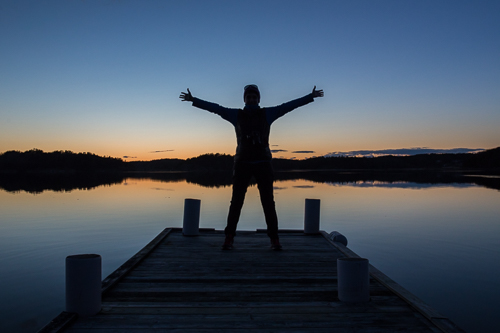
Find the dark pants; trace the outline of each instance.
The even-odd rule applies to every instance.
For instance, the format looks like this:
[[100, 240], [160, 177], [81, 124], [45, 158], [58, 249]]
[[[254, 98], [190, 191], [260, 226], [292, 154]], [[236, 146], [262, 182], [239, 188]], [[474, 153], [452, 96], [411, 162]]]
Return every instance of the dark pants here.
[[227, 220], [227, 226], [225, 229], [225, 235], [233, 235], [235, 234], [241, 211], [244, 202], [245, 196], [251, 177], [254, 176], [257, 183], [261, 201], [263, 208], [267, 226], [267, 233], [270, 238], [278, 238], [278, 222], [273, 193], [273, 172], [271, 162], [260, 162], [256, 163], [240, 162], [236, 162], [234, 166], [232, 197]]

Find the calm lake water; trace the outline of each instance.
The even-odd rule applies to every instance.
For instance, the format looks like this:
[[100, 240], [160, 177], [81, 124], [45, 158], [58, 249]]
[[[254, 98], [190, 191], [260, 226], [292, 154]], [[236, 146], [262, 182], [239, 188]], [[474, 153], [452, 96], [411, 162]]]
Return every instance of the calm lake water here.
[[[321, 199], [321, 229], [330, 232], [336, 230], [347, 236], [350, 248], [404, 287], [469, 332], [496, 332], [500, 324], [500, 264], [500, 191], [472, 184], [462, 183], [432, 184], [404, 182], [363, 181], [342, 183], [301, 180], [288, 180], [275, 182], [275, 194], [280, 227], [303, 229], [304, 198]], [[144, 246], [166, 227], [182, 227], [184, 198], [202, 199], [200, 227], [223, 229], [231, 193], [231, 186], [204, 187], [191, 182], [128, 178], [115, 184], [98, 186], [91, 189], [61, 192], [49, 190], [34, 194], [23, 191], [11, 192], [0, 190], [0, 332], [35, 332], [64, 310], [64, 262], [67, 255], [96, 252], [103, 257], [103, 279]], [[255, 186], [249, 189], [239, 225], [240, 231], [266, 228], [257, 190]], [[294, 244], [283, 244], [285, 250]]]

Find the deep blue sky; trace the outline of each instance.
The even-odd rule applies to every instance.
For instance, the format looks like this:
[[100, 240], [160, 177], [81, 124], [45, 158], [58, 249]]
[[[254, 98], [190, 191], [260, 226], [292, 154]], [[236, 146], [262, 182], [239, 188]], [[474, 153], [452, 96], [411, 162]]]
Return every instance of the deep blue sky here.
[[[251, 82], [260, 86], [262, 107], [274, 105], [308, 94], [315, 85], [325, 91], [325, 97], [287, 115], [273, 124], [271, 140], [274, 149], [287, 150], [274, 155], [301, 158], [338, 151], [391, 149], [416, 147], [447, 148], [494, 148], [500, 144], [500, 1], [276, 1], [10, 1], [0, 0], [0, 151], [29, 149], [86, 151], [118, 157], [129, 156], [145, 159], [194, 156], [208, 152], [234, 153], [235, 141], [233, 126], [217, 116], [183, 103], [177, 96], [189, 87], [194, 96], [230, 107], [242, 107], [243, 86]], [[315, 151], [309, 154], [293, 154], [292, 151]]]

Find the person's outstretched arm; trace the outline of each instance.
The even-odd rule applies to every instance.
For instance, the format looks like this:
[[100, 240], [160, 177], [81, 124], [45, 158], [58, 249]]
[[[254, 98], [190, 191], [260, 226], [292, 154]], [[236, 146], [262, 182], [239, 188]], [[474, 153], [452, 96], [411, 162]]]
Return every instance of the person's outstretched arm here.
[[193, 102], [193, 106], [197, 107], [210, 112], [220, 115], [224, 119], [230, 122], [235, 126], [237, 119], [237, 115], [238, 109], [233, 109], [224, 107], [214, 103], [202, 100], [192, 96], [192, 95], [188, 87], [187, 92], [181, 92], [179, 98], [183, 101], [188, 101]]
[[266, 108], [266, 114], [269, 125], [276, 119], [293, 110], [314, 101], [314, 98], [320, 97], [324, 96], [323, 90], [317, 90], [315, 85], [311, 93], [305, 96], [291, 101], [274, 107]]

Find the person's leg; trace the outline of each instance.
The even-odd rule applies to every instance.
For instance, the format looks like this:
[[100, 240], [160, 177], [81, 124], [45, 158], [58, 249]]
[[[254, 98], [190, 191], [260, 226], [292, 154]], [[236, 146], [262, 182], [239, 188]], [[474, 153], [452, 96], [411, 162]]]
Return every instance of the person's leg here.
[[239, 219], [242, 207], [244, 202], [245, 196], [249, 183], [250, 179], [252, 175], [251, 170], [247, 164], [243, 163], [235, 163], [234, 168], [233, 178], [232, 195], [231, 202], [227, 219], [227, 225], [225, 229], [225, 234], [234, 237]]
[[256, 179], [261, 201], [263, 208], [267, 226], [267, 233], [271, 240], [278, 240], [278, 220], [275, 205], [273, 191], [273, 177], [274, 179], [271, 163], [268, 163], [261, 163], [257, 164], [255, 170], [254, 174]]

